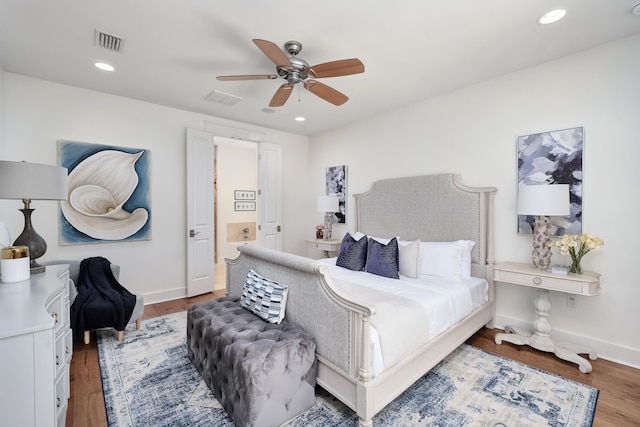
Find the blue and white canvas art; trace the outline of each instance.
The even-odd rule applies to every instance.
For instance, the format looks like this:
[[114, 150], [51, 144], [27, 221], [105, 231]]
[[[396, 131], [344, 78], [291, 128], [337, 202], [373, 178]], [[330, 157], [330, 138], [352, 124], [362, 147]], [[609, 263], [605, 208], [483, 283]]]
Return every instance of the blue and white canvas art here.
[[58, 145], [59, 165], [68, 168], [69, 174], [68, 200], [61, 202], [60, 229], [60, 244], [64, 245], [124, 241], [151, 240], [150, 183], [149, 171], [150, 165], [150, 152], [144, 149], [128, 148], [108, 145], [59, 140]]
[[[552, 236], [560, 236], [567, 234], [582, 234], [583, 154], [584, 133], [582, 127], [567, 129], [528, 135], [518, 137], [517, 143], [518, 163], [518, 184], [533, 185], [569, 184], [570, 192], [570, 214], [565, 217], [553, 215], [550, 219]], [[535, 216], [518, 215], [518, 234], [532, 234]]]

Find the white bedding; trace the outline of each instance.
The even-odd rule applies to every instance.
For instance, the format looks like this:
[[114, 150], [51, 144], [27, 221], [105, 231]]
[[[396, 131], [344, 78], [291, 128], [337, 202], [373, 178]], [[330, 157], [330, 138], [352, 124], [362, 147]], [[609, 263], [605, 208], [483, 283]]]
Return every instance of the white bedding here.
[[372, 368], [374, 376], [398, 362], [408, 354], [442, 333], [488, 301], [488, 284], [484, 278], [472, 277], [468, 279], [455, 280], [436, 277], [409, 278], [401, 275], [399, 279], [391, 279], [364, 272], [349, 270], [335, 265], [336, 258], [320, 260], [329, 266], [330, 275], [336, 286], [356, 299], [376, 307], [376, 314], [371, 320]]

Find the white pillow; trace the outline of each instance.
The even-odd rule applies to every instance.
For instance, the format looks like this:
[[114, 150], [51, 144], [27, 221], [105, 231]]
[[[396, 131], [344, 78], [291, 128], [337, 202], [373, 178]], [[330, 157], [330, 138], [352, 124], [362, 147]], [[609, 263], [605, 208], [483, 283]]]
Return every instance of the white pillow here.
[[[420, 247], [419, 275], [433, 275], [443, 277], [448, 277], [458, 279], [462, 278], [467, 279], [471, 277], [471, 252], [476, 242], [468, 240], [459, 240], [452, 242], [421, 242]], [[442, 254], [438, 255], [434, 248], [451, 248], [460, 248], [459, 264], [457, 268], [451, 264], [456, 262], [455, 250], [446, 249]], [[427, 252], [433, 259], [430, 261], [425, 259]], [[434, 269], [433, 263], [439, 264], [439, 267]], [[452, 275], [452, 277], [444, 275], [441, 273]], [[434, 271], [439, 274], [433, 274]]]
[[398, 249], [399, 251], [399, 273], [404, 276], [412, 278], [418, 278], [418, 268], [420, 244], [420, 240], [416, 240], [414, 241], [399, 241]]
[[432, 244], [423, 242], [420, 244], [419, 259], [419, 276], [434, 276], [457, 280], [461, 277], [460, 267], [462, 256], [462, 247], [459, 245]]
[[362, 237], [366, 237], [366, 234], [364, 234], [360, 232], [355, 232], [355, 233], [351, 235], [354, 240], [359, 241]]

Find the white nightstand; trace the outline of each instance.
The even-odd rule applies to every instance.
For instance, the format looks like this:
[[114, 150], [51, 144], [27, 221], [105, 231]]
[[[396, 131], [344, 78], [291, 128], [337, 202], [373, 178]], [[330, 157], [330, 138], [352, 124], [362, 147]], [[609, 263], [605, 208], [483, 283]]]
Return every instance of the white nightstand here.
[[333, 239], [328, 240], [318, 239], [307, 239], [305, 241], [306, 247], [311, 248], [319, 249], [324, 251], [326, 257], [333, 257], [337, 256], [340, 249], [341, 240]]
[[504, 333], [497, 333], [494, 338], [497, 345], [505, 341], [518, 345], [528, 345], [536, 349], [547, 352], [552, 352], [559, 358], [578, 364], [580, 372], [589, 373], [592, 369], [591, 364], [578, 354], [587, 354], [591, 360], [596, 360], [598, 355], [592, 350], [582, 346], [563, 343], [556, 343], [551, 336], [553, 328], [548, 320], [551, 309], [550, 290], [586, 296], [596, 296], [599, 288], [599, 274], [591, 272], [580, 274], [557, 275], [547, 271], [542, 271], [529, 264], [511, 263], [501, 263], [494, 266], [494, 281], [537, 288], [538, 295], [534, 303], [535, 310], [539, 317], [533, 324], [535, 330], [533, 334], [527, 330], [511, 326], [507, 326]]

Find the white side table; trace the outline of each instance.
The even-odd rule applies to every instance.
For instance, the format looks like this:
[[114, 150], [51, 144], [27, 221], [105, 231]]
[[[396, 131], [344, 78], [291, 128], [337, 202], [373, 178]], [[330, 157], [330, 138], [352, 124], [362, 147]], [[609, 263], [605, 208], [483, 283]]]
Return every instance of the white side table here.
[[333, 257], [337, 256], [340, 249], [341, 240], [335, 239], [326, 240], [320, 239], [307, 239], [305, 241], [306, 247], [310, 248], [319, 249], [324, 251], [326, 257]]
[[533, 324], [534, 328], [533, 334], [527, 330], [511, 326], [505, 327], [505, 333], [497, 333], [494, 338], [497, 345], [505, 341], [518, 345], [528, 345], [538, 350], [553, 353], [560, 358], [578, 364], [579, 370], [584, 373], [592, 372], [592, 365], [583, 357], [578, 354], [587, 354], [591, 360], [596, 360], [598, 355], [592, 350], [583, 346], [564, 343], [556, 343], [551, 336], [553, 328], [548, 319], [551, 309], [550, 290], [586, 296], [596, 296], [599, 288], [599, 274], [591, 272], [580, 274], [559, 275], [537, 269], [533, 265], [516, 263], [501, 263], [494, 266], [494, 281], [537, 288], [538, 292], [534, 305], [538, 318]]

